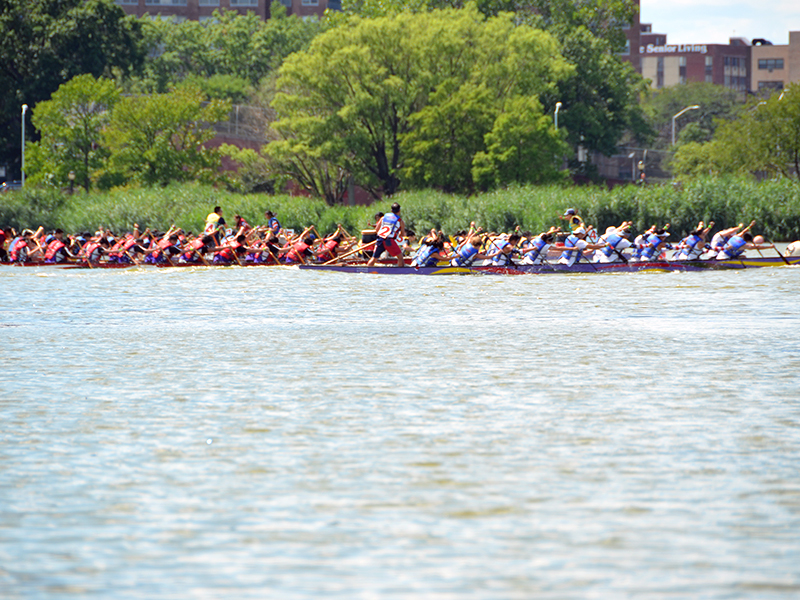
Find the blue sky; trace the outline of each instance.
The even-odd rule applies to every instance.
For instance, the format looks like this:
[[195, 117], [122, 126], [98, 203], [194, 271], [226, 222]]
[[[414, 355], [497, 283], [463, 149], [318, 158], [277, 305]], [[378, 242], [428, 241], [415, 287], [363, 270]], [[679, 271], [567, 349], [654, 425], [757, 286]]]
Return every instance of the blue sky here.
[[641, 0], [641, 22], [653, 24], [653, 33], [666, 33], [669, 44], [694, 43], [727, 44], [730, 37], [765, 38], [775, 44], [788, 45], [789, 31], [800, 31], [800, 0]]

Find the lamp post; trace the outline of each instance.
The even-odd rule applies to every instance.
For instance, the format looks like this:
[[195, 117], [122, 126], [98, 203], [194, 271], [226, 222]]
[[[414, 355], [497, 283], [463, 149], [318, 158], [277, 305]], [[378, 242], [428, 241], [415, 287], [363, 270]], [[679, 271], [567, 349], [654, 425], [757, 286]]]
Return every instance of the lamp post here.
[[698, 105], [693, 105], [687, 107], [680, 111], [672, 117], [671, 121], [672, 131], [672, 145], [675, 146], [675, 124], [676, 118], [680, 116], [686, 112], [690, 110], [695, 110], [701, 107]]
[[69, 186], [69, 194], [73, 196], [74, 190], [74, 184], [76, 177], [75, 173], [72, 169], [68, 174]]
[[558, 130], [558, 115], [559, 111], [562, 106], [562, 102], [558, 102], [555, 104], [554, 119], [554, 123], [556, 131]]
[[22, 135], [21, 133], [21, 184], [24, 189], [25, 183], [25, 116], [28, 108], [28, 104], [23, 104], [21, 108], [22, 108], [21, 126]]

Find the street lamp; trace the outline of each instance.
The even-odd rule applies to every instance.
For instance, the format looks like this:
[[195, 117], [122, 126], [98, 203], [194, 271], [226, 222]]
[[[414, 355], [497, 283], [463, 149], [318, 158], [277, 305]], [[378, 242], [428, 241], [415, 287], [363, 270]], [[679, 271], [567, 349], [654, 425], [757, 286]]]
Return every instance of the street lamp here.
[[73, 196], [74, 190], [74, 184], [76, 177], [75, 173], [72, 169], [68, 174], [69, 186], [69, 194]]
[[23, 104], [21, 108], [22, 108], [21, 126], [22, 133], [21, 138], [21, 184], [24, 189], [25, 183], [25, 116], [28, 108], [28, 104]]
[[558, 101], [555, 105], [554, 118], [554, 123], [556, 131], [558, 130], [558, 113], [561, 107], [562, 107], [562, 103]]
[[675, 146], [675, 122], [676, 118], [680, 116], [686, 112], [690, 110], [695, 110], [701, 107], [698, 105], [693, 105], [685, 108], [673, 116], [671, 120], [672, 130], [672, 145]]

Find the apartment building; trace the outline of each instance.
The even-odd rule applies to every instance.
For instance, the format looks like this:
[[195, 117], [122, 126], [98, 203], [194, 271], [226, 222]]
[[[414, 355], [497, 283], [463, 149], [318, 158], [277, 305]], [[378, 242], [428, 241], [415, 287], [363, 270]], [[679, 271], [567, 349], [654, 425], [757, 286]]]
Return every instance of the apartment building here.
[[782, 90], [790, 84], [800, 82], [800, 31], [789, 32], [789, 45], [773, 45], [770, 41], [759, 39], [753, 41], [751, 60], [751, 70], [752, 76], [751, 89], [755, 91], [776, 90]]

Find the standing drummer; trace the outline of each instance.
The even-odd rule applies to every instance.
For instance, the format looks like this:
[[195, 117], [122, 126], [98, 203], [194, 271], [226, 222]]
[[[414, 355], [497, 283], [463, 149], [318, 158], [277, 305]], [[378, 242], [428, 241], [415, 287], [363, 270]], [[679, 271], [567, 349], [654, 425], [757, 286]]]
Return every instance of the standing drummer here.
[[399, 203], [394, 203], [391, 208], [391, 212], [384, 215], [378, 223], [377, 228], [377, 242], [372, 256], [366, 266], [372, 267], [384, 251], [397, 258], [397, 263], [399, 267], [405, 266], [402, 250], [397, 242], [398, 238], [402, 239], [406, 235], [405, 230], [405, 226], [400, 214], [401, 209]]

